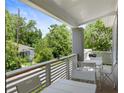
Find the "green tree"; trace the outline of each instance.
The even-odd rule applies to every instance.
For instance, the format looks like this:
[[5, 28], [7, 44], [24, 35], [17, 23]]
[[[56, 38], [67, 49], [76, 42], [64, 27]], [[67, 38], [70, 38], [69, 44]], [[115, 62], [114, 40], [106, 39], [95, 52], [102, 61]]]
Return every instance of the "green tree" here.
[[52, 53], [55, 58], [59, 55], [60, 56], [65, 56], [70, 54], [71, 52], [71, 38], [70, 33], [65, 25], [59, 25], [61, 26], [57, 25], [51, 25], [49, 29], [50, 31], [51, 32], [47, 34], [46, 38], [48, 42], [49, 48], [52, 48], [53, 49]]
[[[23, 58], [24, 57], [19, 56], [18, 47], [19, 49], [19, 44], [28, 45], [26, 46], [34, 47], [35, 49], [35, 56], [33, 62], [34, 63], [40, 63], [40, 62], [49, 60], [58, 56], [58, 55], [63, 56], [69, 55], [71, 52], [71, 38], [70, 33], [65, 25], [51, 25], [49, 29], [51, 31], [43, 38], [42, 39], [42, 34], [41, 30], [36, 27], [36, 23], [34, 20], [30, 20], [27, 22], [26, 23], [26, 18], [20, 17], [19, 17], [15, 14], [10, 14], [9, 11], [6, 10], [6, 67], [7, 71], [14, 70], [22, 67], [27, 65], [28, 66], [32, 64], [28, 64], [28, 60], [27, 56]], [[17, 31], [18, 29], [18, 31], [19, 40], [17, 45], [16, 40]]]
[[29, 22], [19, 30], [19, 43], [22, 44], [27, 45], [33, 47], [34, 47], [34, 46], [37, 42], [38, 40], [42, 38], [42, 33], [40, 29], [37, 29], [36, 25], [35, 27], [36, 23], [34, 20], [29, 20]]
[[49, 48], [48, 45], [47, 40], [45, 39], [41, 40], [39, 40], [35, 46], [35, 54], [34, 63], [39, 63], [45, 61], [47, 61], [53, 58], [52, 52], [52, 48]]
[[108, 51], [111, 50], [112, 42], [111, 43], [112, 39], [112, 28], [110, 27], [105, 27], [105, 24], [100, 20], [95, 21], [97, 22], [87, 25], [84, 31], [84, 36], [85, 44], [85, 48], [90, 48], [94, 50], [104, 51]]
[[32, 47], [34, 43], [35, 44], [36, 43], [38, 39], [42, 38], [42, 34], [41, 30], [36, 27], [36, 22], [34, 20], [30, 20], [27, 22], [25, 21], [26, 19], [27, 18], [19, 17], [15, 14], [10, 14], [9, 11], [6, 10], [6, 40], [13, 40], [13, 42], [16, 42], [17, 37], [16, 39], [16, 37], [17, 33], [16, 33], [18, 29], [19, 43], [22, 44], [27, 45]]
[[22, 58], [22, 57], [17, 54], [19, 54], [18, 49], [17, 51], [18, 45], [17, 44], [11, 41], [6, 41], [6, 70], [9, 71], [17, 69], [22, 67], [22, 63], [23, 64], [27, 63], [27, 59], [26, 58]]
[[14, 39], [14, 34], [12, 22], [13, 22], [12, 16], [6, 9], [5, 16], [5, 21], [6, 27], [5, 25], [6, 33], [6, 40], [13, 40], [14, 42], [15, 37]]
[[41, 30], [36, 27], [36, 22], [34, 20], [30, 20], [27, 22], [25, 21], [26, 19], [27, 18], [19, 17], [15, 14], [10, 14], [9, 11], [6, 10], [5, 18], [6, 20], [5, 19], [6, 31], [6, 67], [7, 71], [14, 70], [19, 68], [25, 65], [25, 64], [29, 65], [28, 62], [28, 58], [27, 56], [25, 57], [24, 58], [19, 55], [18, 48], [19, 47], [17, 43], [16, 42], [16, 37], [17, 33], [16, 33], [18, 29], [19, 43], [19, 44], [23, 44], [29, 46], [35, 46], [35, 45], [38, 41], [38, 40], [42, 38], [42, 34]]

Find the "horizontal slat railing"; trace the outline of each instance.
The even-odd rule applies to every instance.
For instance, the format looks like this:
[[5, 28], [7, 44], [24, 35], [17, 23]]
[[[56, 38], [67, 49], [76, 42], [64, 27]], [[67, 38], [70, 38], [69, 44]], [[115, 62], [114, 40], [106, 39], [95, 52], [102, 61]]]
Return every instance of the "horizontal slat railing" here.
[[61, 79], [59, 78], [70, 79], [71, 75], [72, 65], [73, 62], [77, 60], [77, 55], [75, 54], [71, 54], [73, 55], [66, 56], [59, 59], [56, 59], [40, 63], [39, 63], [35, 65], [31, 65], [33, 66], [23, 68], [9, 72], [6, 73], [6, 89], [7, 93], [18, 93], [16, 88], [16, 84], [17, 84], [24, 81], [25, 80], [34, 76], [39, 76], [39, 78], [41, 82], [41, 87], [44, 88], [48, 86], [53, 82], [56, 80]]

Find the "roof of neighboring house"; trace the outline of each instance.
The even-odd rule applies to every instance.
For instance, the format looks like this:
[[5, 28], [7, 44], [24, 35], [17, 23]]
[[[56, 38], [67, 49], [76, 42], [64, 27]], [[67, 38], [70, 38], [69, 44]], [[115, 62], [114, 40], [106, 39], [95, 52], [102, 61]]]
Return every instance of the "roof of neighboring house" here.
[[19, 51], [20, 52], [26, 50], [35, 50], [33, 49], [35, 48], [31, 47], [25, 45], [19, 44], [18, 52]]
[[[18, 51], [20, 52], [25, 50], [29, 51], [27, 50], [34, 50], [36, 48], [31, 47], [26, 45], [18, 44], [19, 46]], [[17, 43], [16, 42], [9, 41], [5, 41], [9, 43], [10, 42], [14, 45], [17, 46]]]

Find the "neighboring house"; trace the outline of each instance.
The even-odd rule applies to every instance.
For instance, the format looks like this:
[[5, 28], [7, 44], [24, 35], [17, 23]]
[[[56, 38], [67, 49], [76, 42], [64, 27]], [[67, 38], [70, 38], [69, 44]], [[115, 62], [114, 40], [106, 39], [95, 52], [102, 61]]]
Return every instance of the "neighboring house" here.
[[21, 56], [23, 57], [28, 56], [29, 57], [29, 61], [32, 62], [33, 59], [35, 54], [34, 49], [34, 48], [24, 45], [20, 44], [19, 45], [18, 51], [19, 51]]

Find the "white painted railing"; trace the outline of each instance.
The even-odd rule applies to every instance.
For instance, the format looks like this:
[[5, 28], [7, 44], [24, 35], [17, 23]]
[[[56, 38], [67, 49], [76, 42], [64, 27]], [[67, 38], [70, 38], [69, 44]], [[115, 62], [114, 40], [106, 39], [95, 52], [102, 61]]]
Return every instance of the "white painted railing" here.
[[110, 64], [108, 65], [112, 64], [112, 52], [108, 51], [92, 51], [92, 53], [95, 53], [98, 57], [102, 57], [103, 64]]
[[93, 50], [84, 52], [84, 58], [86, 59], [90, 59], [89, 56], [90, 53], [95, 53], [98, 57], [102, 57], [103, 64], [112, 64], [112, 52], [108, 51], [91, 51]]
[[9, 72], [6, 73], [6, 89], [7, 93], [18, 93], [16, 88], [16, 84], [17, 84], [31, 77], [35, 76], [39, 76], [42, 86], [41, 85], [42, 89], [48, 86], [53, 82], [58, 79], [63, 78], [70, 79], [71, 77], [71, 73], [70, 73], [72, 69], [73, 66], [72, 65], [73, 61], [75, 63], [77, 60], [77, 55], [75, 54], [70, 55], [65, 57], [59, 58], [61, 59], [56, 59], [44, 62], [28, 67], [23, 68]]

